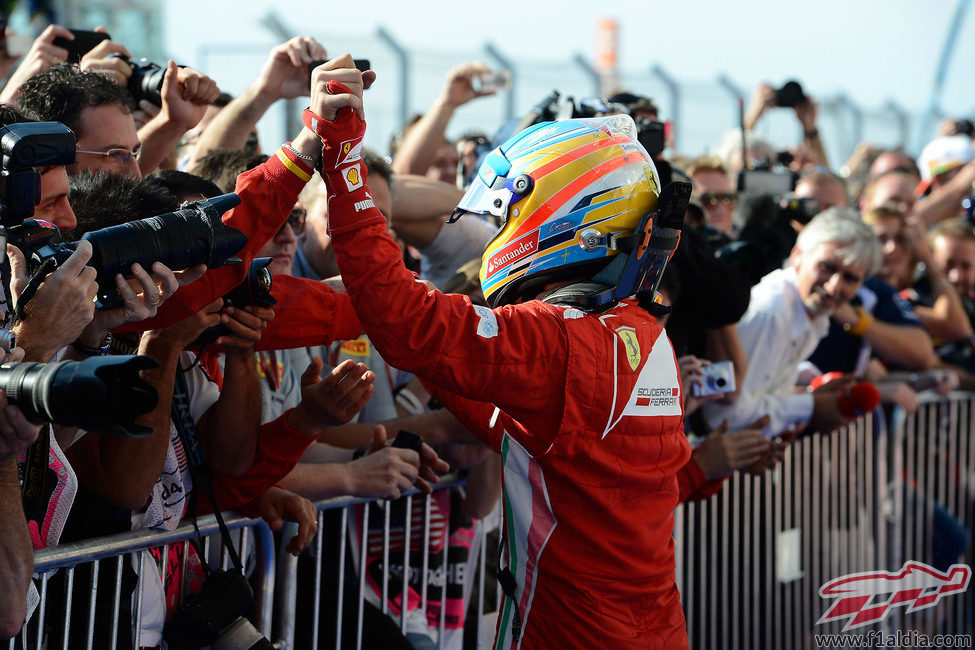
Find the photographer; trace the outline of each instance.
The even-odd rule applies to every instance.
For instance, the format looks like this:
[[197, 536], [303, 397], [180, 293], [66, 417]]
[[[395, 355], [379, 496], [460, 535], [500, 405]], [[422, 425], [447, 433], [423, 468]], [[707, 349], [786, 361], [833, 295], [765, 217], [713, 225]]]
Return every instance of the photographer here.
[[[799, 84], [792, 81], [777, 90], [764, 81], [753, 92], [744, 120], [745, 131], [753, 131], [762, 115], [769, 109], [779, 107], [792, 108], [802, 129], [803, 137], [800, 149], [808, 167], [828, 168], [829, 164], [817, 125], [818, 105], [813, 99], [805, 94]], [[823, 205], [822, 210], [830, 206]]]
[[182, 135], [197, 124], [219, 92], [214, 82], [204, 75], [187, 68], [179, 68], [170, 61], [164, 75], [161, 89], [162, 107], [159, 113], [138, 131], [133, 115], [136, 105], [128, 89], [102, 73], [82, 70], [70, 65], [61, 65], [50, 69], [24, 82], [17, 105], [36, 120], [61, 122], [73, 130], [77, 137], [78, 160], [68, 170], [72, 176], [84, 169], [102, 169], [139, 178], [155, 169], [173, 151]]

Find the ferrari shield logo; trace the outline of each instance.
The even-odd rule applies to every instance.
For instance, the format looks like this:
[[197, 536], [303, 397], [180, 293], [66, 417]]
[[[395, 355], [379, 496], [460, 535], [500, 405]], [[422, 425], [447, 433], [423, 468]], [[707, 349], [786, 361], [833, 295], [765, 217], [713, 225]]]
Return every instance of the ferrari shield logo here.
[[621, 327], [616, 329], [616, 333], [623, 343], [627, 358], [632, 370], [636, 371], [640, 364], [642, 358], [638, 338], [635, 329], [630, 327]]

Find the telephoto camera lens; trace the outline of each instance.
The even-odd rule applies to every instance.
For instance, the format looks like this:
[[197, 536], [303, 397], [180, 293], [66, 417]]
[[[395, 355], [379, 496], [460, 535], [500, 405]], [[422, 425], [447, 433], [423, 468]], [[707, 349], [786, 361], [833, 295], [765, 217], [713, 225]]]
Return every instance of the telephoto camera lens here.
[[0, 386], [10, 403], [19, 407], [27, 418], [35, 422], [47, 421], [70, 426], [76, 426], [98, 433], [134, 437], [146, 437], [152, 433], [152, 429], [135, 423], [136, 419], [154, 409], [158, 403], [158, 394], [155, 388], [139, 375], [139, 371], [158, 367], [156, 360], [146, 355], [121, 355], [91, 358], [83, 361], [65, 361], [53, 363], [20, 362], [0, 364]]
[[99, 270], [99, 285], [105, 277], [113, 287], [116, 274], [131, 276], [130, 266], [137, 262], [148, 268], [153, 262], [158, 261], [175, 270], [183, 269], [202, 263], [213, 269], [240, 260], [234, 256], [247, 242], [247, 235], [222, 223], [221, 215], [242, 202], [236, 194], [231, 193], [185, 205], [180, 210], [87, 233], [81, 239], [91, 241], [93, 254], [89, 265]]

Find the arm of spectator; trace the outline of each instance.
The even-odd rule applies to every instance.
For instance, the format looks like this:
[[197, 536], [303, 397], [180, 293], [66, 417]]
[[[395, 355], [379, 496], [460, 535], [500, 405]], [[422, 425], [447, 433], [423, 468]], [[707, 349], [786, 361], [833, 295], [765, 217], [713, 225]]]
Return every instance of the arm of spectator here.
[[711, 362], [724, 361], [732, 361], [734, 365], [736, 387], [734, 391], [724, 394], [722, 401], [727, 404], [733, 404], [737, 400], [746, 376], [748, 361], [738, 335], [736, 324], [730, 324], [717, 328], [709, 328], [705, 331], [706, 345], [706, 352]]
[[727, 419], [705, 439], [693, 452], [692, 456], [708, 481], [712, 481], [728, 475], [734, 471], [751, 465], [758, 461], [770, 448], [770, 441], [762, 436], [761, 431], [768, 425], [770, 417], [763, 416], [742, 429], [728, 433]]
[[242, 514], [251, 518], [261, 517], [273, 531], [280, 531], [286, 521], [298, 523], [298, 533], [288, 543], [285, 550], [296, 557], [306, 549], [318, 530], [317, 508], [307, 499], [280, 487], [271, 487], [252, 502], [241, 507]]
[[21, 503], [21, 497], [16, 459], [8, 459], [0, 464], [0, 587], [4, 596], [4, 605], [0, 610], [0, 639], [10, 639], [17, 635], [24, 623], [27, 615], [27, 607], [26, 598], [33, 570], [33, 549]]
[[807, 97], [795, 106], [795, 113], [803, 129], [803, 148], [810, 158], [813, 165], [829, 168], [828, 160], [822, 140], [820, 136], [817, 124], [818, 110], [818, 105], [812, 97]]
[[[104, 74], [120, 85], [126, 86], [132, 73], [132, 69], [129, 63], [121, 57], [131, 60], [131, 54], [123, 44], [108, 40], [103, 40], [82, 57], [79, 66], [81, 70], [98, 72]], [[102, 26], [97, 26], [94, 31], [107, 34], [107, 29]]]
[[[368, 400], [375, 375], [365, 369], [364, 365], [346, 361], [339, 365], [323, 380], [319, 375], [322, 368], [321, 361], [317, 359], [306, 370], [302, 377], [302, 402], [275, 420], [260, 426], [255, 461], [243, 475], [235, 477], [214, 473], [214, 493], [220, 508], [233, 509], [251, 501], [290, 473], [324, 426], [323, 422], [337, 422], [351, 418]], [[300, 416], [293, 415], [297, 409], [304, 409]]]
[[775, 90], [769, 83], [763, 82], [757, 86], [753, 92], [744, 120], [744, 126], [746, 131], [750, 131], [754, 129], [761, 117], [767, 109], [775, 106]]
[[380, 425], [370, 425], [373, 431], [373, 440], [368, 453], [360, 458], [344, 463], [299, 463], [291, 473], [281, 481], [281, 485], [314, 500], [324, 499], [346, 495], [363, 498], [384, 499], [395, 499], [411, 489], [419, 476], [420, 466], [420, 456], [415, 450], [387, 447], [385, 429]]
[[[873, 319], [860, 336], [872, 346], [874, 352], [877, 356], [915, 370], [924, 370], [932, 368], [937, 362], [931, 338], [923, 327], [908, 325], [896, 325]], [[847, 302], [837, 308], [832, 317], [837, 323], [853, 325], [859, 322], [861, 317]]]
[[446, 128], [456, 109], [475, 98], [495, 94], [492, 92], [479, 92], [474, 89], [473, 79], [490, 73], [490, 69], [481, 62], [469, 62], [456, 67], [448, 72], [441, 93], [419, 121], [410, 129], [397, 152], [392, 164], [393, 171], [399, 174], [425, 174], [432, 162], [437, 150], [445, 140]]
[[[64, 263], [46, 277], [24, 309], [25, 317], [12, 327], [18, 338], [18, 345], [24, 349], [26, 361], [48, 362], [58, 350], [74, 341], [91, 321], [94, 315], [94, 299], [97, 293], [96, 270], [87, 264], [92, 254], [91, 244], [82, 241]], [[11, 292], [18, 298], [28, 283], [26, 258], [16, 247], [8, 245], [7, 250], [11, 266]]]
[[281, 99], [309, 96], [308, 65], [314, 61], [327, 59], [326, 49], [314, 39], [309, 37], [295, 37], [272, 49], [257, 79], [217, 114], [201, 134], [193, 160], [189, 161], [188, 168], [192, 169], [194, 163], [213, 150], [243, 148], [258, 122], [272, 104]]
[[261, 421], [261, 390], [254, 353], [254, 345], [260, 339], [268, 321], [274, 317], [274, 312], [268, 308], [250, 306], [243, 309], [227, 307], [223, 309], [220, 322], [234, 334], [222, 336], [215, 342], [223, 347], [225, 360], [223, 372], [224, 379], [219, 398], [201, 417], [197, 425], [206, 456], [215, 471], [231, 476], [238, 476], [246, 472], [254, 460]]
[[22, 85], [29, 79], [45, 71], [51, 66], [66, 61], [69, 52], [63, 48], [53, 45], [54, 40], [59, 37], [74, 41], [74, 35], [66, 28], [58, 25], [50, 24], [34, 41], [31, 47], [16, 70], [12, 73], [0, 95], [0, 104], [15, 104], [19, 96]]
[[809, 423], [809, 428], [824, 435], [829, 434], [851, 422], [856, 418], [849, 418], [840, 411], [839, 404], [839, 398], [841, 394], [852, 386], [854, 382], [854, 377], [849, 376], [828, 382], [816, 388], [812, 393], [814, 404], [812, 417]]
[[409, 174], [395, 176], [395, 191], [393, 195], [392, 225], [397, 234], [408, 244], [420, 248], [425, 248], [433, 243], [446, 221], [463, 196], [464, 191], [450, 184], [420, 176]]
[[139, 158], [139, 166], [143, 177], [157, 169], [162, 161], [173, 152], [182, 135], [197, 125], [203, 117], [209, 105], [216, 99], [220, 92], [215, 82], [205, 75], [189, 68], [180, 68], [170, 59], [167, 66], [161, 91], [162, 101], [161, 111], [140, 129], [138, 135], [142, 146]]
[[975, 183], [975, 161], [971, 161], [961, 167], [960, 171], [946, 183], [939, 187], [933, 188], [927, 198], [915, 204], [913, 216], [928, 228], [940, 221], [957, 217], [960, 209], [960, 202], [968, 195], [974, 192], [973, 187]]
[[170, 438], [171, 405], [180, 352], [205, 329], [218, 324], [221, 302], [215, 301], [192, 317], [164, 330], [147, 331], [140, 340], [139, 353], [151, 356], [159, 362], [159, 367], [141, 371], [142, 377], [155, 388], [159, 395], [159, 403], [154, 410], [140, 417], [136, 422], [152, 429], [153, 433], [148, 437], [140, 439], [115, 436], [103, 436], [90, 432], [65, 451], [78, 476], [79, 482], [109, 502], [131, 510], [138, 510], [145, 505], [163, 468]]

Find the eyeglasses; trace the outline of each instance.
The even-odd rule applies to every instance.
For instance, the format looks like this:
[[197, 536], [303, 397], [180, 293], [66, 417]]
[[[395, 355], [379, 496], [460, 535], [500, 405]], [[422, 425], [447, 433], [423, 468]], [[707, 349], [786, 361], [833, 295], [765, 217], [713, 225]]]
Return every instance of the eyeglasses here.
[[92, 155], [104, 156], [110, 161], [120, 167], [126, 167], [130, 165], [135, 157], [138, 155], [141, 148], [137, 148], [135, 152], [120, 148], [113, 148], [106, 151], [95, 151], [76, 149], [76, 153]]
[[[304, 231], [307, 214], [306, 208], [294, 208], [289, 215], [286, 224], [290, 224], [296, 236], [299, 235]], [[280, 233], [284, 228], [284, 224], [278, 232]]]
[[729, 207], [733, 207], [737, 204], [738, 196], [734, 193], [726, 193], [710, 192], [700, 195], [701, 203], [706, 207], [716, 207], [719, 203]]

